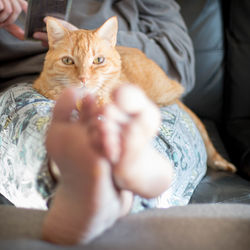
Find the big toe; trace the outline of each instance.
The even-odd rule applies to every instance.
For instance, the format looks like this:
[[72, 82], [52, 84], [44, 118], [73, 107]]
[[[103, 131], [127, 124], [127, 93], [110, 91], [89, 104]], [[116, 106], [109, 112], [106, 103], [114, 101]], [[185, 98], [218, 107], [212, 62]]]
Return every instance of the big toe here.
[[115, 91], [113, 95], [114, 97], [114, 101], [116, 104], [123, 112], [131, 117], [130, 125], [133, 126], [139, 125], [146, 135], [150, 135], [151, 136], [155, 134], [160, 124], [160, 113], [158, 107], [146, 96], [142, 90], [137, 87], [132, 85], [127, 84], [122, 86]]

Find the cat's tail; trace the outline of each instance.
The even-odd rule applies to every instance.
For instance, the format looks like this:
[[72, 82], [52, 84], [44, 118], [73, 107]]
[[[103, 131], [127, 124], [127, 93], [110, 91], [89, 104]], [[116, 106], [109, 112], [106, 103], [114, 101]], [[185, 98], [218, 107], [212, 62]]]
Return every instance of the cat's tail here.
[[214, 169], [219, 170], [234, 172], [236, 172], [236, 167], [225, 159], [218, 153], [213, 144], [204, 125], [195, 113], [189, 109], [186, 105], [184, 105], [181, 101], [177, 100], [176, 103], [184, 110], [188, 113], [196, 125], [198, 129], [199, 130], [205, 145], [207, 153], [207, 158], [208, 156], [207, 162], [208, 166]]

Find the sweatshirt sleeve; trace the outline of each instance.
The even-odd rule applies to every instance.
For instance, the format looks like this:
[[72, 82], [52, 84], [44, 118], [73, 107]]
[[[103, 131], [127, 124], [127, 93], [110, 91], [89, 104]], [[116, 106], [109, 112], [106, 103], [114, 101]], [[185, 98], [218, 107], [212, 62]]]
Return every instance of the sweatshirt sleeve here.
[[[186, 26], [180, 13], [180, 9], [177, 3], [172, 0], [157, 0], [153, 1], [149, 0], [137, 0], [135, 1], [120, 1], [121, 4], [118, 7], [127, 21], [127, 25], [130, 26], [128, 31], [119, 26], [118, 41], [118, 45], [122, 45], [141, 49], [146, 55], [157, 63], [168, 75], [170, 77], [180, 82], [185, 88], [185, 95], [192, 90], [195, 80], [194, 63], [194, 55], [192, 42], [187, 30]], [[137, 7], [137, 16], [129, 17], [129, 8], [134, 8]]]

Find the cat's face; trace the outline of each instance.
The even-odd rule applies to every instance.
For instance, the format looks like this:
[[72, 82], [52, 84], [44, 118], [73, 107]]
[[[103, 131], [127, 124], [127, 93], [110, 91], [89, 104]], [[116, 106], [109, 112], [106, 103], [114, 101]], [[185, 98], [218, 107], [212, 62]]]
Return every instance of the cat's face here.
[[115, 48], [117, 29], [117, 22], [116, 18], [111, 18], [98, 29], [93, 31], [81, 30], [70, 31], [65, 28], [53, 18], [49, 18], [47, 22], [47, 27], [49, 42], [49, 50], [46, 56], [44, 68], [48, 80], [57, 86], [62, 85], [66, 87], [71, 86], [88, 88], [92, 92], [96, 92], [105, 87], [109, 81], [119, 78], [121, 66], [120, 57]]

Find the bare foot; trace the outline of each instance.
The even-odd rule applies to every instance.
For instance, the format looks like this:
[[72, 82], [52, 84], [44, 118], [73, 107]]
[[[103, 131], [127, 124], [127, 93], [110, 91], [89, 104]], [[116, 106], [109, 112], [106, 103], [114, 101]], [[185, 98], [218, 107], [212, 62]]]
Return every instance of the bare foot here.
[[100, 128], [106, 156], [112, 163], [114, 179], [117, 186], [121, 189], [129, 190], [137, 194], [146, 198], [156, 197], [166, 190], [170, 185], [172, 178], [172, 166], [170, 162], [156, 151], [151, 145], [151, 141], [156, 134], [160, 125], [160, 114], [159, 110], [144, 94], [141, 90], [134, 86], [130, 85], [124, 85], [113, 93], [113, 103], [104, 107], [102, 114], [107, 119], [100, 123]]
[[92, 142], [91, 128], [87, 120], [91, 119], [95, 112], [95, 108], [92, 104], [91, 98], [88, 99], [88, 107], [92, 107], [92, 110], [86, 109], [82, 111], [81, 118], [75, 121], [71, 119], [72, 110], [76, 108], [75, 105], [77, 98], [75, 92], [71, 90], [67, 90], [59, 99], [55, 107], [53, 119], [48, 131], [46, 146], [49, 154], [56, 163], [60, 170], [61, 175], [58, 187], [54, 199], [46, 217], [43, 226], [42, 235], [45, 240], [61, 244], [73, 244], [81, 242], [86, 243], [93, 239], [114, 223], [121, 215], [126, 213], [127, 206], [125, 201], [131, 199], [131, 193], [126, 194], [115, 187], [113, 182], [110, 163], [105, 158], [100, 155], [100, 151], [95, 149]]
[[43, 227], [43, 238], [48, 241], [61, 244], [73, 244], [81, 242], [86, 243], [100, 234], [109, 227], [120, 217], [128, 213], [132, 202], [132, 192], [150, 198], [159, 195], [170, 186], [172, 174], [172, 167], [170, 162], [153, 149], [150, 142], [156, 133], [160, 123], [160, 117], [158, 109], [152, 104], [140, 90], [129, 85], [125, 85], [114, 92], [114, 102], [99, 109], [95, 104], [95, 100], [89, 96], [84, 99], [79, 119], [71, 120], [72, 110], [76, 108], [77, 98], [74, 91], [68, 89], [59, 99], [55, 107], [53, 119], [47, 135], [47, 149], [49, 154], [59, 167], [61, 175], [58, 187], [50, 209], [45, 219]]

